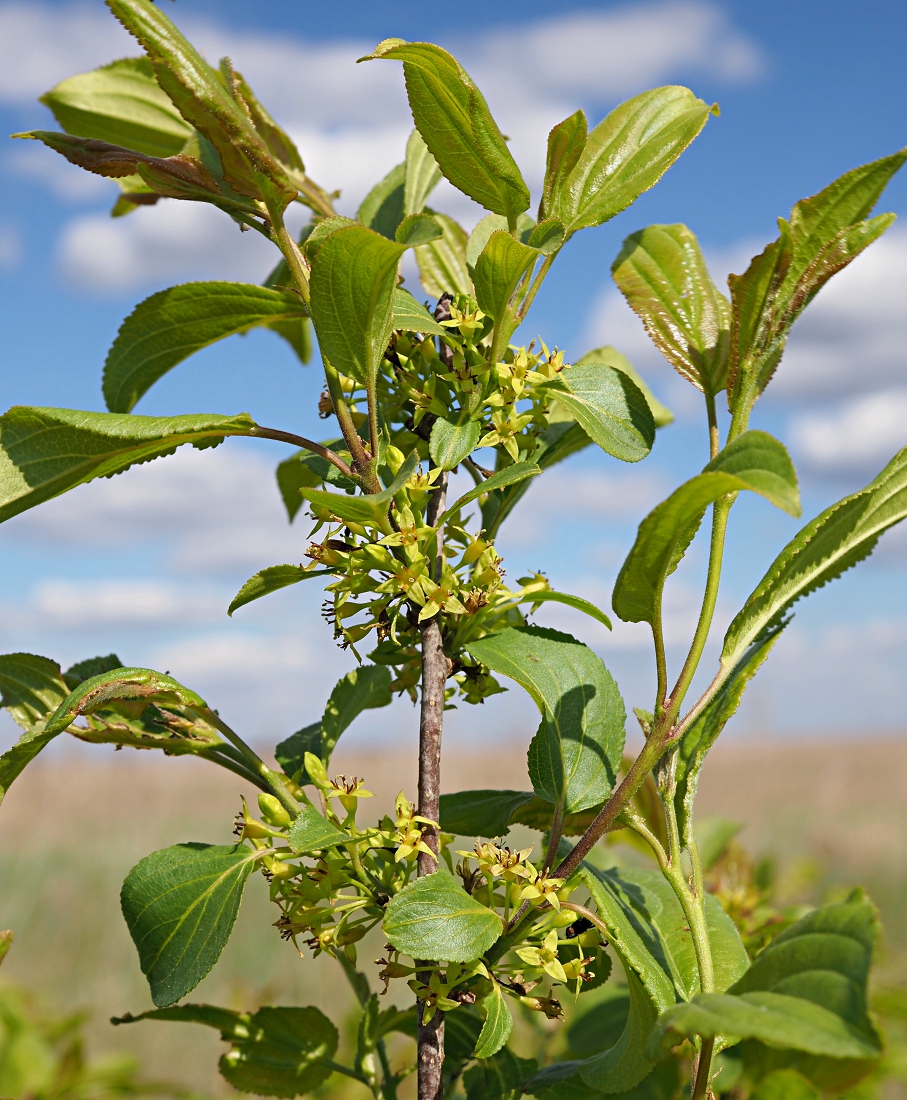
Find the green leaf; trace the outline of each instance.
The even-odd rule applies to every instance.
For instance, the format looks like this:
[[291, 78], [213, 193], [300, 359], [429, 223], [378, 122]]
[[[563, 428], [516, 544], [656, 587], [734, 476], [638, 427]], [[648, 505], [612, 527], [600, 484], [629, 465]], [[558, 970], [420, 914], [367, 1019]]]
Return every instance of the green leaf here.
[[[291, 523], [304, 502], [301, 488], [317, 488], [326, 483], [351, 491], [357, 487], [356, 482], [342, 474], [332, 463], [308, 450], [301, 449], [279, 464], [276, 471], [278, 486], [288, 513], [288, 517]], [[344, 439], [321, 440], [323, 446], [332, 450], [349, 463], [350, 458]]]
[[139, 955], [141, 969], [148, 979], [154, 1004], [160, 1007], [171, 1005], [186, 995], [214, 966], [232, 932], [245, 884], [260, 854], [245, 847], [184, 844], [158, 851], [142, 859], [127, 875], [120, 895], [123, 914]]
[[496, 942], [503, 930], [501, 919], [496, 913], [471, 897], [448, 871], [442, 868], [407, 885], [392, 898], [386, 910], [383, 926], [385, 937], [396, 949], [413, 958], [454, 962], [466, 962], [478, 959]]
[[306, 237], [303, 244], [303, 252], [311, 264], [323, 243], [336, 232], [341, 229], [355, 226], [359, 224], [354, 220], [343, 216], [335, 215], [316, 223]]
[[127, 147], [152, 156], [169, 157], [180, 152], [194, 130], [182, 118], [156, 80], [150, 61], [145, 57], [122, 59], [89, 72], [65, 79], [41, 97], [40, 101], [52, 111], [57, 122], [67, 133]]
[[513, 1017], [498, 983], [494, 982], [491, 991], [478, 1003], [485, 1015], [485, 1020], [474, 1050], [475, 1057], [481, 1059], [489, 1059], [503, 1047], [509, 1038], [513, 1028]]
[[523, 1092], [523, 1084], [534, 1074], [537, 1067], [537, 1061], [517, 1057], [510, 1050], [503, 1048], [492, 1057], [480, 1060], [478, 1064], [469, 1068], [463, 1076], [463, 1084], [466, 1091], [466, 1100], [519, 1100]]
[[168, 17], [149, 0], [107, 0], [108, 7], [129, 32], [136, 37], [150, 58], [157, 81], [185, 121], [198, 130], [216, 148], [221, 160], [224, 177], [238, 193], [262, 200], [267, 195], [275, 195], [285, 204], [295, 193], [284, 168], [274, 156], [250, 119], [235, 100], [214, 71], [179, 31]]
[[684, 734], [677, 748], [675, 807], [681, 838], [686, 847], [693, 842], [693, 810], [699, 777], [705, 758], [727, 723], [737, 710], [747, 686], [769, 654], [785, 623], [781, 622], [765, 630], [742, 655], [727, 678], [704, 710]]
[[432, 211], [432, 215], [442, 229], [442, 237], [414, 249], [424, 292], [438, 300], [444, 293], [473, 295], [474, 289], [466, 258], [467, 233], [449, 216]]
[[432, 426], [430, 441], [430, 455], [434, 464], [445, 470], [452, 470], [474, 451], [481, 435], [481, 423], [477, 420], [465, 419], [461, 417], [456, 420], [437, 419]]
[[615, 368], [628, 376], [646, 398], [656, 428], [665, 427], [674, 421], [674, 415], [653, 393], [648, 385], [635, 369], [627, 358], [612, 346], [606, 345], [585, 353], [574, 365], [593, 365], [602, 364]]
[[64, 731], [78, 718], [105, 707], [115, 700], [139, 700], [158, 703], [163, 706], [180, 706], [203, 712], [209, 709], [203, 699], [168, 675], [141, 668], [119, 668], [88, 678], [66, 697], [46, 722], [45, 733], [54, 735]]
[[515, 603], [528, 603], [557, 602], [574, 608], [588, 615], [608, 628], [612, 630], [612, 624], [609, 618], [595, 605], [584, 598], [564, 593], [548, 590], [532, 592], [521, 595]]
[[676, 568], [697, 531], [707, 507], [729, 493], [746, 489], [756, 492], [792, 515], [799, 511], [795, 472], [784, 447], [766, 432], [749, 431], [738, 437], [708, 464], [703, 472], [685, 483], [648, 515], [640, 525], [636, 540], [617, 577], [612, 603], [615, 613], [624, 621], [653, 623], [656, 619], [659, 599], [667, 578]]
[[581, 109], [551, 129], [548, 138], [546, 168], [539, 210], [539, 220], [543, 222], [557, 206], [558, 197], [564, 188], [564, 183], [576, 165], [585, 147], [588, 135], [588, 126], [586, 116]]
[[233, 334], [244, 333], [257, 326], [304, 319], [306, 315], [301, 298], [291, 292], [241, 283], [219, 282], [201, 282], [181, 285], [156, 293], [138, 305], [122, 324], [105, 362], [103, 390], [108, 410], [117, 413], [128, 413], [149, 388], [173, 367], [204, 347]]
[[336, 1052], [339, 1040], [337, 1029], [326, 1016], [314, 1007], [263, 1007], [253, 1014], [234, 1012], [212, 1006], [187, 1004], [112, 1020], [114, 1024], [130, 1023], [145, 1019], [199, 1023], [219, 1030], [223, 1040], [231, 1043], [231, 1050], [222, 1056], [219, 1063], [220, 1072], [231, 1085], [240, 1091], [289, 1098], [315, 1090], [327, 1080], [334, 1071], [331, 1060]]
[[299, 814], [293, 822], [288, 838], [288, 844], [295, 854], [307, 854], [349, 842], [349, 836], [329, 822], [310, 805], [303, 804], [300, 808]]
[[[629, 1011], [624, 1029], [614, 1045], [579, 1064], [578, 1071], [584, 1083], [600, 1091], [617, 1092], [635, 1087], [650, 1071], [654, 1062], [645, 1049], [660, 1014], [692, 996], [698, 988], [698, 972], [692, 938], [686, 918], [674, 892], [659, 871], [600, 871], [589, 868], [582, 872], [599, 917], [608, 929], [607, 940], [624, 967], [629, 997]], [[712, 947], [717, 988], [725, 989], [745, 971], [749, 961], [736, 929], [713, 896], [706, 896], [706, 920]]]
[[457, 61], [440, 47], [427, 43], [407, 43], [399, 39], [389, 39], [378, 45], [371, 56], [360, 60], [380, 58], [403, 61], [407, 93], [415, 124], [446, 178], [456, 187], [489, 210], [507, 217], [514, 217], [530, 205], [530, 193], [480, 91]]
[[[487, 245], [490, 238], [497, 231], [511, 233], [507, 217], [492, 213], [485, 216], [476, 224], [468, 238], [465, 255], [469, 274], [474, 277], [477, 261]], [[534, 221], [527, 213], [518, 215], [515, 237], [520, 242], [526, 245], [536, 226]]]
[[794, 602], [834, 579], [869, 555], [883, 532], [907, 516], [907, 452], [907, 447], [899, 452], [878, 476], [863, 489], [842, 499], [807, 524], [781, 552], [728, 628], [720, 661], [725, 670], [732, 668], [766, 627], [779, 621]]
[[514, 813], [518, 808], [532, 802], [535, 796], [532, 792], [501, 790], [470, 790], [454, 793], [442, 794], [440, 798], [439, 825], [443, 831], [465, 836], [501, 837], [507, 833]]
[[152, 417], [16, 406], [0, 417], [0, 522], [93, 479], [118, 473], [133, 465], [173, 453], [177, 447], [189, 442], [198, 447], [215, 446], [231, 435], [253, 436], [256, 425], [249, 415], [227, 416], [199, 414], [171, 417]]
[[15, 779], [55, 735], [43, 732], [46, 718], [55, 711], [67, 694], [67, 688], [56, 663], [44, 657], [23, 653], [0, 655], [0, 705], [8, 709], [12, 718], [26, 731], [12, 747], [0, 757], [0, 803]]
[[311, 280], [311, 305], [314, 324], [322, 352], [337, 369], [361, 382], [375, 375], [386, 349], [393, 326], [393, 309], [398, 263], [406, 248], [362, 226], [346, 226], [335, 231], [322, 243], [312, 261]]
[[308, 570], [300, 565], [285, 564], [266, 568], [258, 572], [245, 582], [228, 607], [229, 617], [240, 607], [281, 589], [313, 577], [327, 575], [325, 570]]
[[441, 170], [425, 143], [419, 131], [414, 129], [407, 142], [405, 165], [405, 178], [403, 212], [406, 216], [419, 213], [423, 210], [428, 197], [442, 178]]
[[407, 290], [397, 287], [394, 294], [393, 313], [393, 329], [421, 333], [425, 335], [447, 335], [447, 331], [432, 316], [426, 308], [413, 297]]
[[745, 1040], [740, 1051], [750, 1076], [758, 1079], [778, 1069], [796, 1069], [820, 1088], [837, 1092], [855, 1083], [871, 1069], [881, 1054], [881, 1040], [867, 1010], [866, 987], [873, 949], [878, 933], [875, 910], [860, 891], [855, 891], [845, 902], [827, 905], [807, 915], [776, 937], [726, 994], [696, 995], [690, 1004], [676, 1006], [662, 1015], [652, 1039], [652, 1048], [673, 1046], [684, 1036], [722, 1034]]
[[599, 225], [621, 212], [658, 181], [704, 127], [711, 108], [685, 87], [665, 86], [642, 93], [620, 105], [590, 132], [575, 165], [566, 177], [559, 178], [555, 194], [545, 208], [546, 216], [559, 216], [569, 235], [581, 228]]
[[562, 246], [566, 239], [566, 233], [562, 222], [555, 218], [550, 218], [538, 223], [530, 234], [526, 242], [529, 247], [536, 249], [544, 255], [549, 256], [555, 254]]
[[343, 520], [372, 525], [380, 528], [385, 523], [389, 505], [395, 494], [404, 487], [418, 464], [418, 452], [414, 450], [404, 462], [392, 484], [379, 493], [350, 496], [304, 487], [299, 490], [304, 499], [331, 510], [333, 514]]
[[542, 722], [529, 748], [529, 770], [534, 790], [541, 798], [563, 807], [564, 813], [573, 813], [602, 802], [613, 788], [625, 741], [625, 709], [616, 684], [598, 655], [569, 635], [536, 627], [511, 628], [469, 644], [470, 653], [493, 671], [509, 676], [526, 689], [542, 712]]
[[630, 998], [626, 987], [612, 985], [599, 1002], [572, 1020], [567, 1027], [567, 1041], [571, 1052], [581, 1057], [587, 1057], [610, 1048], [618, 1041], [624, 1029], [630, 1006]]
[[888, 214], [866, 220], [888, 182], [907, 159], [907, 149], [848, 172], [816, 195], [795, 204], [789, 222], [779, 219], [780, 237], [755, 258], [743, 276], [729, 276], [733, 308], [729, 386], [730, 409], [749, 408], [769, 382], [781, 358], [791, 326], [823, 285], [837, 272], [847, 265], [890, 226], [895, 216]]
[[366, 195], [357, 212], [357, 221], [390, 240], [394, 241], [397, 229], [404, 217], [404, 185], [406, 170], [406, 165], [402, 163], [397, 165]]
[[628, 237], [612, 267], [613, 279], [643, 323], [654, 344], [682, 376], [708, 395], [718, 393], [726, 385], [731, 319], [731, 303], [715, 288], [695, 236], [685, 225], [653, 225]]
[[321, 721], [306, 727], [279, 744], [275, 751], [276, 758], [286, 773], [302, 786], [310, 781], [304, 769], [305, 752], [311, 752], [320, 758], [326, 767], [341, 735], [364, 710], [381, 708], [392, 703], [391, 672], [386, 666], [364, 665], [349, 672], [337, 682], [330, 695]]
[[469, 491], [456, 500], [453, 505], [444, 512], [437, 522], [437, 526], [443, 524], [451, 516], [467, 504], [487, 494], [516, 484], [541, 473], [541, 468], [533, 463], [524, 461], [503, 468]]
[[426, 212], [408, 215], [398, 226], [395, 236], [397, 243], [410, 247], [422, 246], [442, 237], [443, 233], [440, 225], [431, 214]]
[[519, 242], [505, 230], [496, 230], [490, 236], [475, 265], [474, 278], [476, 298], [481, 310], [496, 320], [500, 320], [510, 313], [513, 296], [523, 276], [532, 266], [539, 257], [539, 251]]
[[606, 364], [588, 362], [563, 368], [557, 379], [539, 387], [540, 391], [555, 399], [569, 411], [591, 439], [607, 453], [623, 461], [634, 462], [641, 460], [650, 452], [655, 436], [655, 425], [646, 397], [626, 373]]

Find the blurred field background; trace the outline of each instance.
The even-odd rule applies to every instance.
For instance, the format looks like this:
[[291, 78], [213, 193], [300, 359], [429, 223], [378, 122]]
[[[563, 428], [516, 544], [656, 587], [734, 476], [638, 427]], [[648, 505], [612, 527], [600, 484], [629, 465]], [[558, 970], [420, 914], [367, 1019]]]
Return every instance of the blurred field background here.
[[[215, 1070], [223, 1048], [216, 1033], [201, 1027], [156, 1022], [113, 1029], [109, 1016], [151, 1008], [146, 985], [119, 910], [119, 886], [132, 865], [149, 852], [186, 839], [228, 844], [243, 784], [232, 776], [199, 761], [71, 746], [55, 759], [37, 761], [15, 784], [2, 808], [0, 858], [0, 928], [13, 928], [17, 939], [3, 969], [3, 980], [28, 985], [53, 1010], [83, 1007], [89, 1011], [88, 1042], [91, 1053], [130, 1051], [139, 1056], [145, 1075], [220, 1097], [231, 1092]], [[817, 902], [838, 896], [855, 883], [866, 887], [881, 908], [886, 938], [880, 949], [880, 981], [898, 987], [907, 977], [907, 740], [800, 740], [794, 743], [749, 738], [717, 747], [706, 768], [699, 800], [700, 816], [718, 814], [745, 823], [740, 839], [756, 856], [775, 860], [779, 902]], [[263, 1004], [316, 1002], [332, 1016], [342, 1032], [351, 1000], [331, 959], [302, 959], [268, 927], [273, 919], [262, 880], [251, 879], [234, 934], [217, 968], [189, 998], [249, 1010]], [[485, 786], [526, 788], [525, 754], [515, 749], [481, 754], [447, 753], [445, 787], [450, 790]], [[409, 758], [340, 751], [335, 759], [337, 771], [364, 775], [376, 796], [361, 819], [389, 808], [398, 789], [415, 790], [414, 762]], [[380, 939], [360, 944], [360, 963], [367, 972], [382, 950]], [[366, 1095], [354, 1082], [345, 1092], [337, 1085], [330, 1096]]]

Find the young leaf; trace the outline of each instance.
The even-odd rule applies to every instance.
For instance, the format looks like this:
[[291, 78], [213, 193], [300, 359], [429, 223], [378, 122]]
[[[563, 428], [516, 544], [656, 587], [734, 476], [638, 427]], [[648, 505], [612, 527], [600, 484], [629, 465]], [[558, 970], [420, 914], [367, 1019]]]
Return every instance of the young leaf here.
[[132, 1023], [141, 1020], [155, 1020], [199, 1023], [219, 1030], [224, 1041], [231, 1043], [231, 1050], [222, 1056], [219, 1063], [220, 1072], [231, 1085], [240, 1091], [289, 1098], [318, 1089], [334, 1071], [331, 1062], [339, 1042], [337, 1028], [315, 1007], [263, 1007], [253, 1014], [239, 1013], [213, 1006], [187, 1004], [113, 1019], [114, 1024]]
[[219, 282], [201, 282], [181, 285], [156, 293], [139, 304], [122, 324], [105, 362], [103, 389], [108, 410], [117, 413], [128, 413], [148, 389], [170, 369], [202, 348], [233, 334], [246, 332], [254, 327], [305, 319], [306, 315], [301, 298], [291, 292], [241, 283]]
[[452, 470], [473, 452], [481, 434], [481, 425], [479, 421], [469, 419], [447, 420], [439, 417], [432, 426], [430, 441], [430, 453], [433, 463], [445, 470]]
[[646, 398], [656, 428], [665, 427], [674, 421], [674, 414], [653, 393], [648, 385], [625, 356], [612, 346], [607, 345], [589, 351], [576, 361], [575, 366], [603, 364], [614, 368], [626, 374]]
[[490, 236], [475, 265], [474, 280], [476, 297], [481, 310], [496, 320], [500, 320], [508, 313], [514, 293], [523, 276], [532, 266], [540, 254], [537, 250], [521, 243], [504, 230], [496, 230]]
[[766, 432], [749, 431], [738, 437], [707, 465], [703, 473], [686, 482], [647, 516], [640, 525], [635, 543], [623, 565], [616, 581], [612, 602], [615, 613], [624, 621], [655, 623], [658, 603], [665, 581], [678, 565], [697, 530], [707, 507], [728, 493], [744, 490], [757, 492], [785, 511], [795, 514], [799, 508], [795, 474], [786, 450]]
[[563, 188], [564, 182], [575, 166], [585, 147], [588, 134], [588, 126], [586, 116], [581, 109], [551, 129], [548, 136], [546, 168], [539, 210], [539, 222], [545, 220], [556, 206], [557, 197]]
[[302, 805], [298, 815], [292, 823], [287, 843], [295, 854], [307, 854], [349, 842], [349, 836], [329, 822], [311, 805]]
[[542, 723], [529, 748], [529, 772], [536, 794], [572, 813], [602, 802], [612, 791], [625, 740], [625, 708], [616, 685], [598, 655], [569, 635], [536, 627], [510, 628], [469, 644], [470, 653], [494, 671], [509, 676], [529, 692], [542, 714]]
[[442, 237], [414, 249], [419, 270], [421, 283], [426, 293], [438, 300], [444, 293], [473, 295], [474, 290], [466, 259], [467, 233], [449, 216], [432, 211], [432, 215], [442, 229]]
[[778, 1068], [796, 1069], [824, 1090], [838, 1092], [863, 1078], [881, 1054], [881, 1039], [867, 1011], [867, 978], [878, 930], [875, 908], [858, 889], [846, 901], [825, 906], [813, 911], [777, 936], [724, 996], [709, 994], [696, 996], [689, 1005], [672, 1008], [660, 1020], [651, 1045], [675, 1046], [679, 1035], [734, 1035], [746, 1040], [741, 1049], [749, 1073], [757, 1079]]
[[608, 628], [612, 629], [611, 621], [598, 607], [582, 597], [550, 590], [531, 591], [519, 596], [515, 603], [527, 603], [536, 604], [546, 602], [556, 602], [569, 606], [586, 614]]
[[475, 1057], [481, 1059], [491, 1058], [503, 1047], [509, 1038], [513, 1028], [513, 1017], [498, 983], [494, 982], [492, 989], [479, 1003], [485, 1015], [485, 1021], [474, 1050]]
[[[511, 233], [507, 217], [492, 213], [485, 216], [477, 223], [469, 235], [466, 247], [466, 261], [469, 274], [474, 277], [477, 261], [487, 245], [491, 236], [497, 231]], [[521, 243], [525, 244], [537, 226], [534, 221], [528, 214], [524, 213], [518, 216], [515, 237]]]
[[529, 235], [526, 244], [547, 256], [555, 254], [562, 246], [566, 239], [566, 232], [562, 222], [556, 218], [550, 218], [538, 223]]
[[591, 439], [607, 453], [623, 461], [634, 462], [641, 460], [650, 452], [655, 436], [655, 424], [645, 396], [626, 373], [605, 364], [584, 363], [565, 367], [555, 380], [546, 383], [538, 389], [557, 401], [569, 411]]
[[456, 187], [491, 211], [512, 219], [529, 207], [529, 191], [480, 91], [457, 61], [440, 47], [427, 43], [407, 43], [399, 39], [388, 39], [377, 46], [373, 54], [360, 60], [383, 58], [403, 61], [407, 92], [415, 124], [446, 178]]
[[807, 524], [781, 552], [728, 628], [721, 656], [722, 666], [727, 670], [735, 666], [747, 649], [767, 626], [780, 620], [794, 602], [834, 579], [870, 554], [884, 531], [907, 517], [907, 452], [907, 447], [899, 452], [878, 476], [863, 489], [842, 499]]
[[581, 228], [599, 225], [618, 214], [654, 185], [701, 131], [712, 109], [688, 89], [680, 86], [666, 86], [645, 92], [623, 103], [590, 132], [574, 167], [566, 177], [560, 177], [545, 211], [546, 216], [559, 216], [569, 235]]
[[404, 217], [404, 185], [406, 170], [406, 165], [402, 163], [397, 165], [366, 195], [357, 212], [357, 221], [390, 240], [394, 240], [397, 229]]
[[149, 0], [107, 0], [108, 8], [143, 47], [151, 60], [158, 83], [171, 100], [185, 121], [197, 129], [216, 149], [221, 159], [224, 177], [233, 189], [254, 199], [262, 199], [272, 193], [285, 205], [295, 193], [284, 168], [271, 152], [251, 121], [209, 65], [179, 31], [168, 17]]
[[823, 285], [838, 271], [847, 265], [892, 224], [893, 214], [867, 218], [888, 182], [907, 159], [907, 149], [848, 172], [816, 195], [795, 204], [789, 222], [779, 219], [780, 237], [753, 260], [744, 276], [730, 276], [733, 310], [728, 398], [732, 411], [750, 407], [769, 382], [781, 358], [791, 326]]
[[744, 653], [706, 708], [684, 734], [677, 749], [675, 807], [681, 839], [686, 847], [693, 842], [693, 809], [699, 777], [705, 758], [727, 723], [739, 707], [744, 691], [768, 655], [786, 623], [782, 621], [764, 630]]
[[388, 507], [395, 494], [406, 484], [418, 463], [418, 453], [414, 450], [404, 462], [392, 484], [379, 493], [350, 496], [304, 487], [299, 490], [303, 498], [317, 505], [330, 509], [334, 515], [344, 520], [381, 527], [386, 521]]
[[0, 656], [0, 689], [2, 693], [1, 705], [7, 708], [15, 721], [26, 731], [12, 747], [0, 757], [0, 803], [15, 779], [55, 735], [44, 733], [45, 720], [60, 704], [68, 692], [58, 665], [46, 658], [30, 654], [16, 653]]
[[193, 843], [174, 846], [144, 857], [127, 875], [121, 894], [123, 914], [138, 951], [142, 971], [148, 979], [154, 1004], [160, 1007], [171, 1005], [190, 992], [213, 967], [231, 934], [245, 884], [260, 854], [242, 846], [217, 846]]
[[442, 177], [441, 170], [425, 143], [419, 131], [414, 129], [407, 142], [405, 165], [405, 176], [403, 210], [404, 217], [422, 212], [429, 196]]
[[478, 959], [496, 942], [503, 930], [501, 919], [496, 913], [471, 897], [448, 871], [442, 868], [407, 885], [392, 898], [387, 908], [383, 926], [385, 938], [398, 950], [414, 958], [452, 962], [466, 962]]
[[256, 425], [246, 413], [234, 417], [200, 414], [171, 417], [152, 417], [16, 406], [0, 417], [0, 522], [93, 479], [118, 473], [137, 463], [173, 453], [178, 446], [189, 443], [198, 447], [217, 446], [227, 435], [253, 436]]
[[714, 286], [694, 233], [682, 225], [653, 225], [628, 237], [612, 267], [614, 280], [633, 309], [638, 314], [654, 344], [682, 376], [706, 394], [715, 394], [725, 387], [727, 373], [731, 317], [730, 303]]
[[70, 135], [99, 140], [157, 157], [167, 157], [179, 154], [194, 129], [185, 122], [155, 79], [151, 61], [143, 57], [118, 60], [95, 70], [65, 79], [39, 98], [41, 102], [50, 109], [60, 127]]
[[518, 483], [535, 476], [541, 472], [541, 468], [531, 462], [520, 462], [503, 468], [493, 474], [483, 482], [473, 488], [456, 500], [452, 506], [446, 510], [437, 522], [437, 526], [441, 525], [451, 516], [464, 506], [482, 496]]
[[301, 565], [287, 564], [269, 567], [258, 572], [245, 582], [228, 607], [228, 615], [232, 617], [234, 611], [247, 604], [288, 586], [294, 585], [312, 577], [323, 576], [329, 571], [307, 569]]
[[447, 330], [437, 323], [427, 309], [414, 298], [408, 291], [398, 287], [395, 291], [393, 303], [393, 329], [420, 333], [424, 335], [447, 335]]
[[321, 244], [312, 261], [311, 280], [311, 307], [316, 331], [322, 352], [337, 369], [363, 383], [375, 375], [388, 344], [393, 325], [393, 308], [398, 262], [406, 248], [362, 226], [346, 226], [335, 231]]
[[395, 239], [398, 243], [408, 247], [422, 246], [440, 238], [443, 233], [440, 225], [432, 215], [426, 212], [408, 215], [398, 226], [395, 235]]
[[441, 830], [464, 836], [502, 837], [509, 829], [515, 811], [534, 800], [533, 792], [502, 790], [470, 790], [440, 795], [439, 823]]
[[320, 758], [327, 768], [337, 742], [342, 734], [365, 709], [375, 709], [389, 705], [392, 701], [390, 670], [386, 666], [364, 665], [348, 673], [337, 682], [329, 698], [321, 721], [304, 728], [276, 746], [275, 755], [285, 772], [301, 785], [310, 782], [304, 770], [304, 752], [311, 752]]

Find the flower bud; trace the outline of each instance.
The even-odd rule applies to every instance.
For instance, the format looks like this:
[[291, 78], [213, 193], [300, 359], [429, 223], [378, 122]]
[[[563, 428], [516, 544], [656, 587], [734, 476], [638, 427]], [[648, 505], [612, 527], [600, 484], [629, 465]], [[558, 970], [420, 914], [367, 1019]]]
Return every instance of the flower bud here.
[[291, 821], [289, 815], [280, 802], [274, 795], [262, 792], [258, 796], [258, 803], [260, 811], [266, 822], [276, 827], [287, 827]]

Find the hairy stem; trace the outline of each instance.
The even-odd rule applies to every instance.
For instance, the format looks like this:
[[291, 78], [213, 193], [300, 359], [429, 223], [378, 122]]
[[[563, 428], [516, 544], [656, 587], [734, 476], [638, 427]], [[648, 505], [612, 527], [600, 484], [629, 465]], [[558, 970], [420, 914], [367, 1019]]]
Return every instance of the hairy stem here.
[[204, 719], [220, 731], [239, 751], [252, 766], [252, 770], [263, 779], [271, 793], [276, 797], [293, 820], [299, 815], [299, 805], [289, 792], [277, 773], [270, 769], [258, 755], [211, 709], [206, 709], [203, 714]]
[[556, 257], [555, 252], [545, 258], [520, 305], [515, 316], [515, 327], [519, 326], [525, 318], [536, 296]]
[[697, 1060], [696, 1074], [692, 1094], [692, 1100], [705, 1100], [709, 1094], [712, 1060], [714, 1048], [714, 1039], [703, 1039], [702, 1047]]
[[373, 470], [371, 460], [356, 430], [349, 407], [343, 394], [339, 374], [326, 357], [322, 356], [325, 377], [334, 411], [342, 434], [349, 450], [357, 475], [367, 492], [379, 492], [381, 487]]
[[272, 228], [272, 237], [283, 255], [298, 290], [306, 306], [310, 305], [310, 283], [309, 278], [310, 270], [307, 262], [293, 237], [285, 226], [280, 208], [268, 203], [268, 210]]
[[330, 449], [296, 434], [279, 430], [257, 426], [249, 432], [253, 437], [270, 439], [282, 442], [308, 450], [320, 456], [333, 465], [345, 476], [355, 480], [356, 475], [346, 462]]
[[706, 586], [699, 618], [691, 646], [677, 682], [669, 697], [667, 710], [672, 719], [677, 715], [700, 662], [712, 623], [719, 589], [728, 519], [729, 513], [735, 499], [734, 493], [717, 501], [713, 507], [712, 532]]
[[705, 395], [707, 412], [709, 435], [709, 444], [710, 460], [716, 457], [720, 449], [720, 438], [717, 420], [716, 404], [714, 395], [710, 394]]

